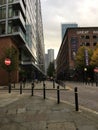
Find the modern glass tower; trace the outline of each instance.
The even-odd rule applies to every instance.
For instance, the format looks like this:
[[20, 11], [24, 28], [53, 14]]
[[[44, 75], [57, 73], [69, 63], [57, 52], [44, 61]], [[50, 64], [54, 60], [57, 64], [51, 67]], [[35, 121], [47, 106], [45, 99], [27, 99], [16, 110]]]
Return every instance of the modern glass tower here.
[[[6, 47], [8, 43], [15, 46], [19, 51], [19, 55], [20, 67], [26, 71], [27, 73], [27, 78], [31, 76], [32, 74], [29, 73], [35, 73], [39, 71], [39, 72], [44, 73], [44, 43], [43, 32], [43, 28], [41, 12], [41, 5], [40, 0], [0, 0], [0, 45], [1, 47], [4, 43]], [[0, 51], [2, 51], [1, 48]], [[28, 68], [29, 66], [29, 70]]]
[[62, 41], [64, 36], [64, 35], [68, 27], [69, 28], [73, 28], [78, 27], [78, 24], [74, 23], [63, 23], [62, 25], [61, 23], [61, 27], [62, 37]]

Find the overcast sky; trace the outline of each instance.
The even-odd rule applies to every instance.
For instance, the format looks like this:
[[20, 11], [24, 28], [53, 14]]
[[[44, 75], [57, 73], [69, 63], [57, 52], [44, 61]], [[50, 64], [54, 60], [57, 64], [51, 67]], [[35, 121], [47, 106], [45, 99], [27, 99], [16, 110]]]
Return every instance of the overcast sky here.
[[98, 26], [98, 0], [41, 0], [42, 15], [44, 31], [44, 37], [45, 49], [46, 53], [48, 48], [49, 49], [51, 48], [55, 50], [55, 57], [56, 57], [61, 44], [61, 23], [77, 23], [79, 27], [80, 26]]

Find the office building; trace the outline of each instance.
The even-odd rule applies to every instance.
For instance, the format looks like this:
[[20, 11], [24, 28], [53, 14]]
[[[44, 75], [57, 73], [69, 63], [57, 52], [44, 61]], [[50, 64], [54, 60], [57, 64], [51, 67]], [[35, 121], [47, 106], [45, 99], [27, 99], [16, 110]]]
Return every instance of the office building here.
[[61, 33], [62, 37], [62, 41], [64, 36], [64, 35], [67, 29], [67, 28], [71, 28], [78, 27], [78, 24], [74, 23], [64, 23], [62, 24], [61, 25], [61, 31], [62, 35]]
[[47, 75], [47, 69], [49, 66], [50, 62], [54, 62], [54, 49], [48, 49], [48, 53], [46, 54], [45, 55], [45, 72]]
[[48, 49], [48, 65], [49, 63], [54, 61], [54, 49]]
[[62, 42], [57, 56], [57, 71], [56, 69], [57, 74], [57, 78], [65, 79], [69, 79], [74, 75], [75, 67], [75, 56], [77, 52], [81, 45], [82, 46], [86, 46], [92, 49], [94, 49], [96, 45], [98, 42], [98, 27], [79, 27], [77, 28], [69, 28], [67, 29]]
[[[32, 75], [38, 75], [38, 73], [43, 73], [44, 75], [44, 57], [45, 59], [44, 52], [44, 45], [43, 28], [41, 10], [41, 5], [40, 0], [0, 0], [0, 53], [2, 53], [2, 48], [5, 48], [11, 46], [15, 47], [19, 53], [19, 69], [21, 74], [21, 70], [26, 72], [25, 73], [26, 78], [31, 79], [32, 79]], [[19, 71], [15, 71], [17, 72], [14, 72], [14, 79], [11, 80], [17, 82], [18, 82], [20, 77], [19, 76]], [[0, 71], [0, 78], [2, 74], [6, 77], [8, 77], [7, 76], [6, 72], [4, 70]], [[4, 81], [3, 79], [0, 81], [2, 85], [5, 82], [7, 82], [7, 78]]]

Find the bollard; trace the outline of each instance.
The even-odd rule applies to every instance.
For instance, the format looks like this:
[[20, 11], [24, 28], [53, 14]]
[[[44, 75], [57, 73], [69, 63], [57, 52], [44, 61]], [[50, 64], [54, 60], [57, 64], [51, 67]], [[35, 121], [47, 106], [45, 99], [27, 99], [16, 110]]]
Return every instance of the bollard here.
[[13, 84], [15, 89], [15, 82]]
[[74, 88], [75, 96], [75, 107], [76, 111], [79, 111], [78, 98], [78, 94], [77, 87]]
[[11, 84], [9, 82], [9, 93], [11, 93]]
[[20, 94], [22, 94], [22, 82], [20, 82]]
[[32, 92], [31, 96], [35, 95], [34, 94], [34, 82], [32, 82], [32, 90], [31, 88]]
[[58, 85], [57, 87], [57, 102], [59, 105], [60, 101], [60, 90]]
[[53, 78], [53, 88], [55, 88], [55, 80]]
[[46, 94], [45, 91], [46, 93], [45, 88], [45, 82], [43, 85], [43, 97], [45, 100], [46, 96]]

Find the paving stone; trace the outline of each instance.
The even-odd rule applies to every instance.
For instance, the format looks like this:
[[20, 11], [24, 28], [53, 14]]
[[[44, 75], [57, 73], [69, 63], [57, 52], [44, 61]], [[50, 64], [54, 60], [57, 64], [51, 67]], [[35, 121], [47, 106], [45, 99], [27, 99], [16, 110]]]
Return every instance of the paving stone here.
[[18, 108], [17, 113], [17, 114], [24, 113], [26, 112], [26, 108]]
[[50, 122], [47, 126], [47, 130], [76, 130], [76, 128], [74, 124], [75, 123], [69, 122], [62, 122], [64, 123], [58, 122], [52, 122], [51, 124]]
[[85, 126], [80, 126], [79, 130], [98, 130], [95, 126], [91, 125], [83, 125]]
[[7, 113], [8, 114], [16, 114], [16, 109], [9, 109]]

